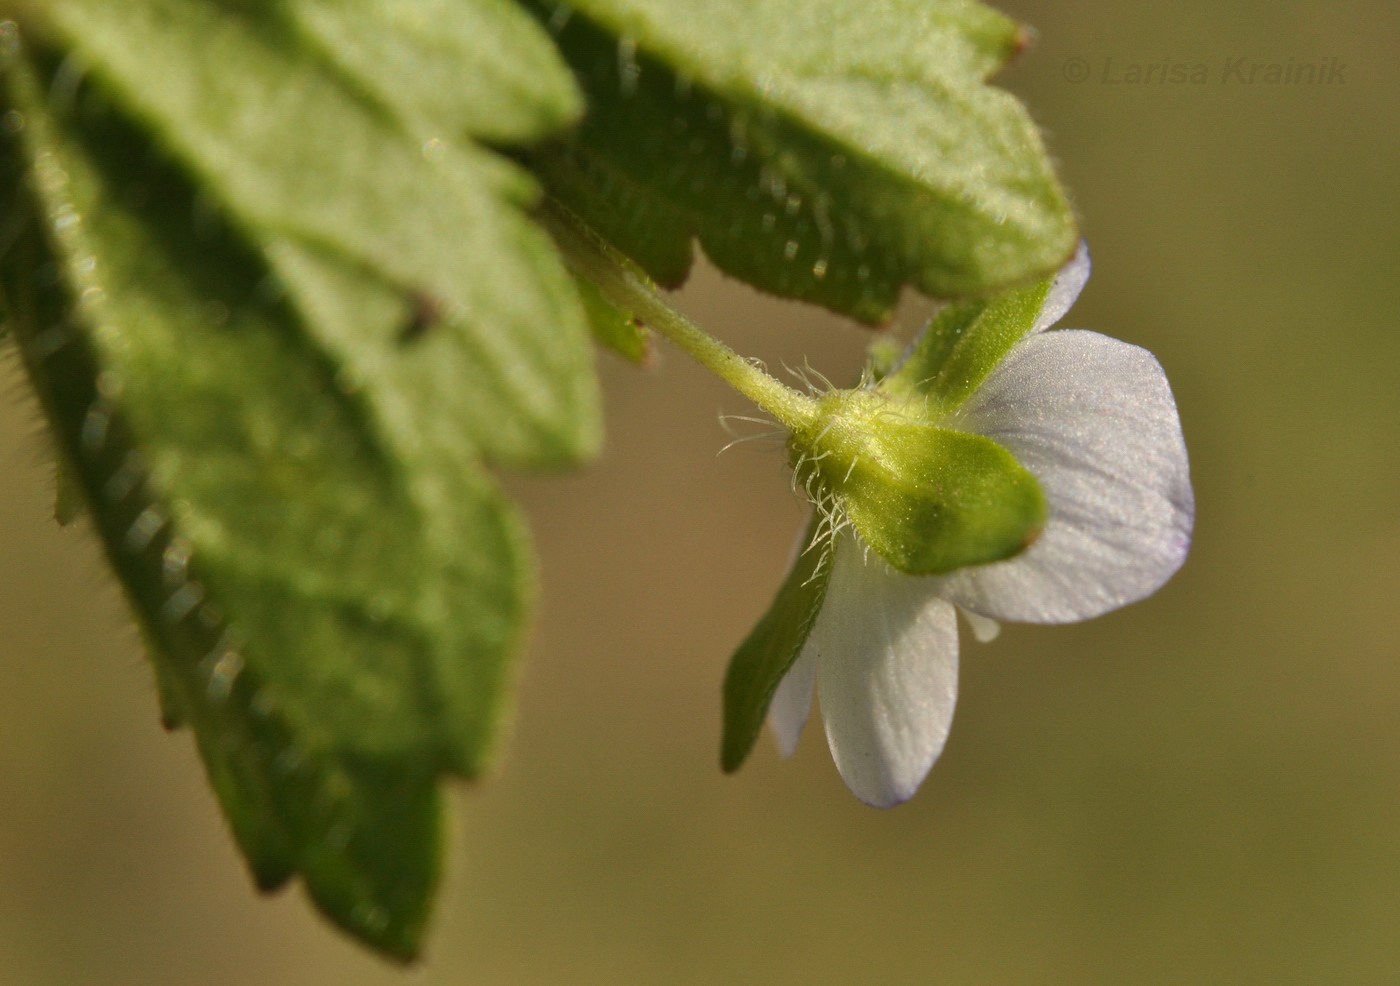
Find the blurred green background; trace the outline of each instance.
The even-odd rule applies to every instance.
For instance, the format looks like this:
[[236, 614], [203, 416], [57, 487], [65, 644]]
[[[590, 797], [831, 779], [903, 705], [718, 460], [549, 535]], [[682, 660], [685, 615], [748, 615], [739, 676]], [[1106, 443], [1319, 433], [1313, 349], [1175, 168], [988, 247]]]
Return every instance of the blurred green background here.
[[[533, 517], [546, 585], [507, 758], [493, 783], [458, 792], [451, 867], [426, 963], [407, 974], [364, 954], [324, 926], [295, 891], [265, 901], [253, 893], [204, 782], [188, 735], [160, 731], [151, 676], [89, 534], [54, 527], [37, 420], [8, 361], [0, 443], [0, 984], [531, 983], [1347, 984], [1400, 982], [1400, 118], [1400, 9], [1392, 2], [1195, 2], [1132, 4], [1016, 1], [1002, 7], [1040, 29], [1040, 42], [1003, 78], [1040, 120], [1084, 219], [1097, 273], [1068, 322], [1152, 348], [1166, 366], [1180, 403], [1200, 506], [1194, 553], [1182, 573], [1154, 599], [1088, 624], [1061, 628], [1011, 627], [992, 645], [965, 643], [961, 703], [949, 747], [914, 802], [886, 814], [861, 806], [843, 789], [817, 727], [788, 764], [765, 742], [738, 777], [718, 773], [719, 687], [726, 660], [776, 588], [802, 511], [788, 494], [781, 455], [741, 447], [724, 454], [716, 412], [745, 406], [672, 350], [647, 373], [603, 357], [611, 443], [597, 468], [562, 480], [511, 480]], [[855, 374], [866, 335], [816, 311], [774, 302], [702, 270], [680, 299], [709, 329], [774, 366], [804, 358], [837, 380]], [[1338, 58], [1345, 81], [1312, 87], [1220, 82], [1226, 58], [1283, 64]], [[1130, 86], [1102, 81], [1105, 58], [1113, 78], [1133, 63], [1207, 65], [1207, 84]]]

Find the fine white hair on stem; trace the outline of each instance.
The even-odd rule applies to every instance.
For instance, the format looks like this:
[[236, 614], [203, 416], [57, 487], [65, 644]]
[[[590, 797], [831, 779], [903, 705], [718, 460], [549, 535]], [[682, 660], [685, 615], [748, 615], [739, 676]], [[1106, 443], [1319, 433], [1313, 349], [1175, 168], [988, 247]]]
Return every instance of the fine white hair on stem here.
[[795, 368], [784, 362], [783, 365], [785, 372], [798, 381], [809, 394], [814, 394], [818, 393], [818, 389], [813, 382], [801, 368]]
[[740, 421], [764, 425], [774, 428], [779, 428], [778, 422], [770, 418], [732, 414], [721, 412], [718, 416], [721, 426], [727, 433], [733, 435], [738, 433], [729, 423], [733, 421]]
[[781, 447], [784, 443], [780, 440], [775, 440], [775, 436], [786, 436], [786, 430], [779, 429], [738, 437], [725, 445], [715, 454], [718, 456], [738, 445], [748, 442], [767, 440], [775, 441], [775, 447]]
[[833, 393], [838, 389], [826, 375], [812, 367], [808, 359], [804, 357], [803, 367], [793, 367], [784, 362], [783, 364], [785, 371], [802, 385], [810, 395], [817, 396]]
[[801, 469], [807, 458], [807, 454], [804, 452], [799, 459], [793, 466], [791, 472], [791, 488], [794, 495], [796, 495], [798, 490], [798, 483], [801, 472]]
[[825, 392], [830, 393], [838, 389], [830, 379], [820, 371], [812, 367], [808, 358], [804, 356], [804, 374], [811, 374], [816, 376], [822, 383], [825, 387]]
[[[776, 449], [786, 444], [779, 436], [786, 436], [787, 431], [771, 418], [719, 412], [718, 419], [723, 430], [734, 439], [725, 445], [717, 452], [717, 456], [740, 444], [755, 441], [770, 441]], [[733, 425], [734, 421], [765, 426], [764, 430], [749, 434], [743, 434]]]

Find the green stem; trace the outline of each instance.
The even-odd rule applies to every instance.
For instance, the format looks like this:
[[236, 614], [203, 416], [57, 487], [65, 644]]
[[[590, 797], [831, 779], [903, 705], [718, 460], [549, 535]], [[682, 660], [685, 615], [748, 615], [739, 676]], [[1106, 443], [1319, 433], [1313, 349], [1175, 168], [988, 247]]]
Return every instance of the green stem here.
[[644, 289], [611, 299], [628, 305], [644, 323], [673, 341], [696, 360], [791, 430], [810, 424], [816, 414], [816, 403], [812, 398], [785, 385], [720, 341], [709, 335], [688, 319], [651, 293]]
[[597, 285], [607, 299], [681, 347], [687, 353], [792, 431], [812, 424], [818, 407], [814, 399], [784, 384], [707, 333], [664, 301], [647, 279], [576, 223], [560, 206], [547, 207], [541, 219], [555, 237], [571, 267]]

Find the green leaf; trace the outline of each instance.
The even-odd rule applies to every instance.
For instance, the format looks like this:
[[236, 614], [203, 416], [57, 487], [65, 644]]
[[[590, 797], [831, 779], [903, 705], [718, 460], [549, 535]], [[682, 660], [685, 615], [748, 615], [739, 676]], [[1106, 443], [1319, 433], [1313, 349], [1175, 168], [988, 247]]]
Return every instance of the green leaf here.
[[692, 265], [691, 228], [683, 211], [662, 195], [651, 189], [642, 179], [634, 179], [614, 165], [593, 154], [581, 143], [559, 143], [530, 152], [526, 159], [553, 196], [606, 240], [638, 263], [651, 280], [667, 288], [679, 288], [685, 281]]
[[568, 5], [530, 0], [583, 85], [590, 109], [574, 140], [528, 157], [553, 194], [667, 287], [678, 285], [688, 271], [691, 235], [722, 269], [765, 290], [822, 304], [873, 324], [887, 320], [903, 284], [942, 298], [980, 294], [1054, 271], [1075, 248], [1075, 222], [1034, 126], [1016, 99], [984, 81], [1024, 45], [1023, 29], [998, 13], [968, 0], [762, 0], [701, 0], [681, 5], [662, 0], [579, 0]]
[[[532, 179], [508, 160], [458, 136], [467, 119], [444, 110], [443, 141], [426, 149], [420, 131], [428, 105], [411, 90], [392, 90], [377, 76], [352, 76], [305, 51], [306, 26], [295, 23], [296, 3], [229, 3], [212, 0], [53, 0], [42, 8], [48, 25], [121, 107], [148, 126], [199, 183], [204, 212], [225, 215], [256, 244], [291, 242], [328, 258], [382, 297], [399, 296], [394, 333], [424, 321], [417, 313], [425, 310], [461, 376], [455, 385], [473, 398], [456, 404], [472, 412], [463, 424], [491, 462], [532, 467], [569, 465], [595, 455], [601, 439], [601, 423], [585, 318], [573, 286], [546, 237], [522, 212], [538, 197]], [[405, 111], [398, 118], [364, 99], [367, 88]]]
[[[431, 157], [443, 152], [444, 140], [467, 136], [492, 143], [518, 143], [543, 137], [576, 120], [582, 109], [582, 98], [569, 71], [540, 25], [511, 0], [289, 0], [287, 8], [303, 33], [332, 60], [394, 112], [410, 131], [424, 139], [424, 152]], [[651, 352], [649, 331], [608, 302], [590, 281], [576, 278], [575, 285], [595, 341], [637, 364], [645, 362]], [[354, 294], [355, 284], [344, 285]]]
[[946, 413], [956, 409], [976, 391], [1017, 342], [1033, 329], [1054, 280], [1048, 279], [986, 299], [949, 305], [933, 318], [898, 369], [881, 380], [879, 388], [882, 392], [905, 399], [928, 398], [931, 412]]
[[602, 286], [630, 276], [647, 289], [649, 300], [668, 308], [645, 273], [610, 246], [574, 214], [554, 200], [548, 200], [538, 214], [538, 219], [554, 238], [566, 263], [572, 269], [596, 341], [639, 365], [646, 363], [652, 354], [652, 330], [645, 325], [637, 307], [627, 305], [625, 297], [618, 291], [606, 292]]
[[[343, 123], [347, 146], [374, 135], [379, 117], [298, 62], [272, 58], [271, 34], [246, 11], [193, 3], [127, 4], [135, 27], [95, 11], [92, 35], [148, 28], [160, 43], [142, 45], [144, 68], [121, 54], [118, 67], [187, 91], [134, 97], [93, 55], [113, 55], [111, 36], [85, 51], [91, 84], [78, 85], [72, 54], [19, 53], [13, 24], [0, 28], [6, 102], [24, 126], [4, 143], [3, 187], [18, 191], [21, 225], [0, 266], [5, 308], [59, 451], [128, 596], [155, 666], [165, 723], [192, 726], [212, 783], [258, 884], [270, 890], [299, 872], [309, 894], [336, 923], [387, 954], [406, 959], [418, 953], [438, 874], [441, 837], [437, 780], [445, 772], [477, 777], [490, 764], [533, 591], [533, 566], [522, 521], [485, 470], [485, 461], [551, 465], [578, 460], [597, 446], [598, 416], [590, 347], [571, 283], [547, 238], [500, 196], [529, 188], [503, 164], [463, 171], [445, 184], [400, 130], [380, 129], [385, 144], [350, 173], [328, 158], [316, 180], [339, 189], [344, 206], [297, 168], [277, 169], [333, 145], [330, 131], [280, 149], [257, 145], [277, 128], [236, 141], [237, 117], [259, 116], [276, 91], [267, 67], [292, 72], [306, 132]], [[437, 224], [415, 236], [407, 224], [429, 212], [428, 194], [451, 220], [479, 222], [454, 240]], [[233, 60], [220, 109], [213, 75], [193, 63], [222, 54]], [[174, 102], [196, 116], [176, 136], [156, 110]], [[468, 266], [457, 240], [496, 253], [490, 271]], [[266, 107], [291, 145], [294, 114]], [[260, 189], [283, 203], [267, 212], [248, 197]], [[403, 255], [372, 242], [375, 230], [406, 248]], [[299, 182], [308, 201], [290, 206]]]
[[769, 609], [732, 658], [723, 686], [724, 712], [721, 763], [724, 772], [735, 772], [748, 757], [759, 735], [778, 686], [800, 654], [823, 604], [831, 572], [832, 538], [820, 538], [821, 516], [815, 514], [801, 542], [802, 549]]
[[494, 144], [516, 144], [544, 137], [575, 121], [582, 109], [582, 96], [546, 33], [513, 0], [282, 0], [289, 16], [323, 53], [423, 137], [455, 142], [468, 137]]
[[595, 341], [619, 354], [634, 364], [643, 365], [650, 360], [652, 352], [652, 333], [635, 315], [622, 311], [611, 302], [595, 284], [583, 277], [577, 277], [576, 281], [581, 299], [588, 314]]
[[63, 461], [59, 460], [55, 467], [55, 486], [54, 519], [61, 526], [67, 526], [75, 521], [82, 513], [81, 494], [76, 481]]
[[1040, 484], [1006, 449], [990, 439], [937, 426], [928, 419], [921, 402], [899, 402], [874, 389], [833, 391], [819, 399], [816, 419], [794, 431], [790, 444], [796, 478], [822, 503], [844, 512], [864, 541], [898, 570], [914, 575], [939, 574], [970, 565], [986, 564], [1015, 556], [1033, 542], [1045, 524], [1048, 509]]

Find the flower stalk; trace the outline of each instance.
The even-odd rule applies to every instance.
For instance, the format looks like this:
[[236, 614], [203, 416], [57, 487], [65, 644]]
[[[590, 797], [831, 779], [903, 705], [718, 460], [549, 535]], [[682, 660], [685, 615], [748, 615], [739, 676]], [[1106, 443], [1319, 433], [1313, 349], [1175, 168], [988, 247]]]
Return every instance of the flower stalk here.
[[684, 316], [654, 296], [647, 297], [639, 291], [635, 306], [643, 322], [674, 342], [697, 361], [752, 401], [790, 431], [808, 427], [818, 419], [817, 400], [783, 384], [759, 367], [704, 331]]
[[665, 302], [649, 279], [630, 262], [597, 239], [557, 203], [550, 202], [539, 217], [558, 244], [573, 272], [591, 281], [613, 305], [677, 344], [696, 360], [792, 432], [810, 427], [818, 418], [818, 401], [787, 386], [712, 336]]

